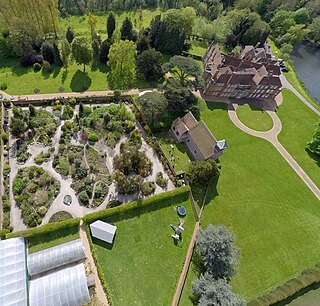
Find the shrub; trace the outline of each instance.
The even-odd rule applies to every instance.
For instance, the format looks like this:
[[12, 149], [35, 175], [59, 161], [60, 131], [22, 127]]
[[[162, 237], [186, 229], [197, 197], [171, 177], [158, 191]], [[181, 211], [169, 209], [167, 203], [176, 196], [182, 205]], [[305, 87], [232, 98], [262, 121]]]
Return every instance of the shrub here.
[[73, 108], [70, 106], [66, 105], [65, 107], [64, 105], [63, 111], [61, 117], [62, 120], [67, 120], [72, 118], [73, 116]]
[[141, 190], [142, 194], [146, 196], [152, 194], [155, 190], [156, 187], [154, 182], [144, 182], [142, 185]]
[[97, 135], [94, 133], [89, 133], [88, 136], [88, 141], [91, 142], [97, 142], [99, 140]]
[[48, 209], [44, 206], [40, 206], [38, 209], [38, 212], [40, 216], [44, 216], [46, 214], [47, 210]]
[[4, 91], [5, 90], [8, 88], [6, 83], [2, 83], [0, 86], [0, 90]]
[[35, 72], [39, 72], [40, 71], [42, 67], [41, 64], [37, 63], [36, 62], [33, 66], [34, 73]]
[[43, 61], [42, 68], [43, 71], [47, 73], [50, 73], [52, 71], [52, 67], [50, 63], [47, 61]]
[[156, 184], [161, 187], [163, 188], [167, 187], [168, 184], [168, 180], [164, 178], [163, 174], [162, 172], [158, 172], [156, 175]]
[[219, 171], [216, 162], [213, 160], [208, 160], [206, 161], [192, 161], [189, 165], [189, 167], [187, 173], [187, 178], [190, 182], [192, 184], [201, 186], [202, 185], [207, 185], [208, 183], [211, 179], [219, 174]]
[[81, 204], [86, 205], [90, 204], [89, 203], [89, 197], [86, 191], [82, 191], [78, 194], [78, 198]]
[[76, 105], [77, 101], [76, 98], [71, 97], [71, 99], [70, 97], [68, 101], [71, 106], [72, 106]]
[[43, 63], [43, 59], [42, 55], [36, 54], [31, 54], [33, 55], [28, 55], [21, 58], [20, 63], [21, 66], [24, 67], [30, 67], [34, 65], [36, 63], [41, 64]]

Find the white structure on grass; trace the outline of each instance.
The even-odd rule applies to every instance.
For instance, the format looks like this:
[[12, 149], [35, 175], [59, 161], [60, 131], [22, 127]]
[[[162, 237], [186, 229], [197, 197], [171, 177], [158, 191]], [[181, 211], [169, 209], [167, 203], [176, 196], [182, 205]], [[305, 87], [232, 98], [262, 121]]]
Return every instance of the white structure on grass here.
[[116, 231], [117, 227], [111, 224], [98, 220], [91, 224], [90, 223], [90, 227], [93, 238], [94, 237], [104, 241], [108, 243], [113, 243], [114, 236]]

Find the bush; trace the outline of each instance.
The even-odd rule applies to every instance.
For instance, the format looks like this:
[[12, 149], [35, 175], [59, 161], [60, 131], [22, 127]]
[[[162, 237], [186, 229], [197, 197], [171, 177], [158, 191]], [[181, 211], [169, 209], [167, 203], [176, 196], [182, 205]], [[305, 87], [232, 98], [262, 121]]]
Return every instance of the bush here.
[[70, 97], [68, 101], [71, 106], [72, 106], [76, 105], [77, 101], [76, 98], [71, 97], [71, 99]]
[[88, 141], [91, 142], [97, 142], [99, 140], [97, 135], [94, 133], [89, 133], [88, 136]]
[[210, 180], [219, 174], [219, 171], [216, 162], [213, 160], [208, 160], [206, 161], [192, 161], [189, 165], [189, 167], [187, 173], [187, 178], [190, 182], [192, 184], [200, 186], [206, 186]]
[[172, 198], [178, 197], [184, 195], [188, 197], [190, 190], [190, 186], [183, 186], [185, 187], [178, 188], [174, 190], [166, 192], [156, 195], [140, 200], [124, 204], [120, 206], [106, 209], [101, 211], [92, 213], [85, 216], [83, 218], [84, 221], [89, 224], [99, 219], [103, 219], [120, 213], [125, 213], [131, 210], [139, 207], [143, 207], [151, 205], [155, 205]]
[[86, 191], [82, 191], [78, 194], [78, 198], [81, 204], [86, 205], [90, 204], [89, 203], [89, 197]]
[[158, 172], [156, 175], [156, 184], [161, 187], [163, 188], [167, 187], [168, 184], [168, 180], [164, 178], [163, 174], [162, 172]]
[[51, 64], [47, 61], [43, 61], [42, 68], [42, 70], [46, 73], [50, 73], [52, 70], [52, 68]]
[[62, 120], [67, 120], [72, 118], [73, 116], [73, 108], [70, 106], [66, 105], [65, 107], [64, 105], [63, 111], [61, 117]]
[[155, 190], [156, 187], [154, 182], [144, 182], [142, 185], [141, 190], [142, 194], [146, 196], [152, 194]]
[[34, 73], [35, 72], [39, 72], [40, 71], [42, 67], [39, 63], [35, 63], [33, 66]]
[[5, 238], [8, 233], [10, 233], [10, 230], [6, 229], [2, 229], [1, 231], [0, 229], [0, 238], [1, 240]]
[[28, 55], [21, 58], [20, 63], [21, 66], [27, 68], [25, 67], [30, 67], [37, 63], [41, 65], [43, 62], [43, 56], [38, 54], [31, 54], [33, 55]]
[[2, 83], [0, 86], [0, 90], [4, 91], [8, 88], [6, 83]]

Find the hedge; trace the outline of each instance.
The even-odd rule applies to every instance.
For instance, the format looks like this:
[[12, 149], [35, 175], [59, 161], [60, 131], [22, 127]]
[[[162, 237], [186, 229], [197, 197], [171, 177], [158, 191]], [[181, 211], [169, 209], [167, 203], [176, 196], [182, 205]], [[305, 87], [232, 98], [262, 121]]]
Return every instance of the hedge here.
[[5, 238], [8, 233], [10, 233], [10, 230], [6, 229], [2, 229], [1, 231], [0, 229], [0, 240]]
[[112, 216], [116, 214], [124, 213], [136, 208], [143, 207], [161, 202], [167, 199], [181, 195], [186, 194], [190, 192], [190, 186], [184, 186], [170, 191], [161, 193], [141, 200], [135, 201], [119, 206], [112, 208], [108, 208], [104, 210], [92, 213], [87, 215], [83, 217], [85, 223], [89, 224], [99, 219], [104, 219], [104, 218]]
[[112, 306], [112, 301], [110, 293], [108, 290], [107, 286], [105, 281], [104, 274], [101, 267], [96, 255], [92, 240], [90, 229], [88, 224], [86, 224], [86, 233], [88, 238], [91, 251], [93, 257], [97, 270], [99, 278], [102, 284], [104, 290], [107, 296], [108, 301], [110, 306]]
[[282, 302], [288, 299], [294, 299], [294, 295], [299, 293], [301, 290], [306, 289], [317, 283], [320, 283], [320, 264], [317, 264], [314, 268], [305, 270], [298, 276], [290, 280], [284, 284], [279, 286], [273, 290], [258, 298], [248, 303], [248, 306], [267, 306]]
[[41, 235], [49, 233], [53, 231], [57, 231], [65, 228], [72, 227], [76, 225], [79, 225], [80, 221], [80, 218], [73, 218], [75, 219], [71, 219], [59, 222], [49, 223], [39, 227], [27, 229], [28, 230], [19, 231], [11, 233], [6, 234], [6, 238], [23, 237], [27, 238]]

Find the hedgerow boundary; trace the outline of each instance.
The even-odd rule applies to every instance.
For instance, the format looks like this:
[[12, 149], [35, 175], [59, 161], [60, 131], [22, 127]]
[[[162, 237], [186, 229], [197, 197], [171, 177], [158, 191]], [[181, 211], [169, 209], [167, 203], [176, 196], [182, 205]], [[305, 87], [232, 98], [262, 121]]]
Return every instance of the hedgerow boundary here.
[[313, 267], [314, 268], [304, 270], [297, 277], [293, 278], [269, 292], [248, 303], [248, 306], [267, 306], [271, 305], [276, 306], [285, 305], [289, 302], [311, 290], [315, 285], [320, 286], [320, 262]]

